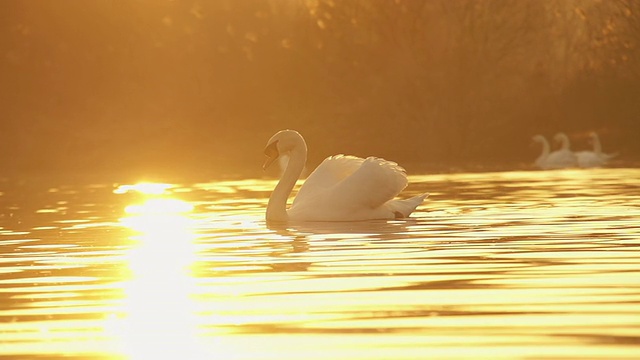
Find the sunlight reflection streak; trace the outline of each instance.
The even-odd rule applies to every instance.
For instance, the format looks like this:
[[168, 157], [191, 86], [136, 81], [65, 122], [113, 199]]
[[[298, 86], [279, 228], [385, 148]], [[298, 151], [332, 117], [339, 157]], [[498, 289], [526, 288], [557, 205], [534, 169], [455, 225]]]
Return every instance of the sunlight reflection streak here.
[[143, 204], [130, 205], [126, 209], [127, 217], [121, 219], [121, 224], [135, 232], [130, 238], [138, 244], [128, 254], [127, 261], [132, 277], [122, 285], [125, 295], [120, 314], [111, 315], [108, 321], [110, 330], [118, 340], [119, 351], [132, 359], [175, 358], [188, 354], [192, 358], [205, 357], [205, 352], [198, 334], [200, 325], [193, 297], [196, 285], [191, 270], [196, 258], [195, 236], [192, 221], [188, 214], [194, 207], [190, 204], [180, 200], [161, 197], [147, 199]]

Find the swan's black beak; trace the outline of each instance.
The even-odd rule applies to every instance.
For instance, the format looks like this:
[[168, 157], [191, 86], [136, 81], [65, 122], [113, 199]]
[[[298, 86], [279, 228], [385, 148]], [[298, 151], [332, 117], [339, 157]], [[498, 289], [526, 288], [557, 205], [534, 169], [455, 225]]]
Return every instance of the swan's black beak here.
[[277, 140], [267, 146], [264, 151], [264, 154], [268, 157], [263, 166], [263, 170], [266, 170], [279, 156], [279, 152], [277, 146], [278, 141]]

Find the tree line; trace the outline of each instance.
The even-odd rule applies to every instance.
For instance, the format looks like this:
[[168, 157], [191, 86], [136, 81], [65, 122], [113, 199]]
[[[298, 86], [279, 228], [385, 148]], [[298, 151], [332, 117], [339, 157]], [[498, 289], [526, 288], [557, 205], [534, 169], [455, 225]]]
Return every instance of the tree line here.
[[577, 147], [586, 147], [587, 132], [599, 131], [605, 147], [621, 153], [621, 158], [636, 162], [640, 157], [640, 145], [637, 141], [640, 113], [640, 2], [629, 0], [375, 0], [242, 0], [221, 0], [37, 1], [6, 0], [0, 3], [1, 91], [0, 160], [8, 171], [90, 171], [197, 174], [258, 173], [263, 145], [273, 132], [283, 128], [296, 128], [308, 139], [311, 164], [335, 153], [382, 156], [417, 169], [468, 165], [525, 164], [533, 161], [538, 150], [529, 146], [530, 137], [538, 133], [568, 132]]

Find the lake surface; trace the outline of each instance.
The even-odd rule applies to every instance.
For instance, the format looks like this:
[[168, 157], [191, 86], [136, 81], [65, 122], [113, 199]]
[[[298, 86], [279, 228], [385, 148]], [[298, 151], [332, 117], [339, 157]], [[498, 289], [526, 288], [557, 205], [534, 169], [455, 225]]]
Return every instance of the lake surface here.
[[0, 181], [0, 358], [23, 359], [66, 358], [89, 359], [420, 359], [466, 358], [509, 359], [640, 359], [640, 169], [596, 169], [590, 170], [528, 171], [411, 176], [403, 197], [429, 191], [430, 197], [408, 220], [304, 224], [278, 228], [266, 227], [263, 211], [275, 180], [245, 180], [187, 184], [147, 184], [70, 183], [42, 180]]

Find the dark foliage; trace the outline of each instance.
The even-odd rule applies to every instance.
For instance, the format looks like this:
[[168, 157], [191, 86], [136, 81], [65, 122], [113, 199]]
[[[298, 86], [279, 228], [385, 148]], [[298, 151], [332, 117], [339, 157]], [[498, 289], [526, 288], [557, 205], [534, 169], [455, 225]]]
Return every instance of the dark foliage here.
[[528, 145], [532, 135], [566, 131], [574, 141], [574, 148], [586, 148], [586, 132], [598, 131], [607, 150], [621, 152], [621, 158], [636, 162], [640, 157], [640, 55], [640, 2], [629, 0], [596, 1], [536, 0], [402, 0], [304, 1], [226, 0], [212, 1], [128, 0], [47, 0], [37, 1], [5, 0], [0, 3], [0, 106], [0, 160], [5, 173], [37, 172], [88, 172], [145, 175], [219, 176], [234, 173], [259, 176], [263, 145], [274, 131], [284, 128], [296, 128], [308, 139], [312, 164], [333, 153], [381, 156], [415, 169], [446, 168], [463, 165], [528, 164], [539, 150]]

